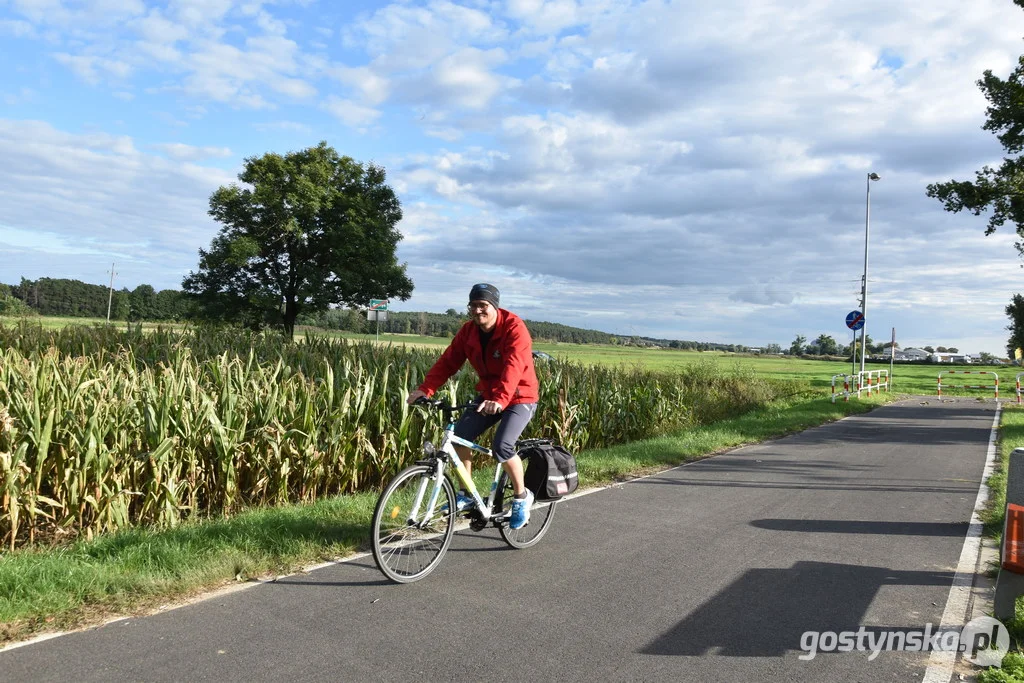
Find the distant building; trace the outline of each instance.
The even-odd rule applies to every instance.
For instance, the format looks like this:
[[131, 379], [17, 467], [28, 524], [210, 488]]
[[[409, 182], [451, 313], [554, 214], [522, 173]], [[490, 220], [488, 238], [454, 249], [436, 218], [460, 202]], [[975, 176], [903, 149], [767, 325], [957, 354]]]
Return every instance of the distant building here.
[[893, 360], [898, 361], [920, 361], [927, 360], [930, 355], [929, 353], [920, 349], [912, 347], [908, 347], [908, 348], [896, 350]]
[[939, 353], [937, 352], [931, 355], [932, 362], [938, 363], [959, 364], [961, 365], [973, 363], [969, 355], [965, 355], [945, 353]]

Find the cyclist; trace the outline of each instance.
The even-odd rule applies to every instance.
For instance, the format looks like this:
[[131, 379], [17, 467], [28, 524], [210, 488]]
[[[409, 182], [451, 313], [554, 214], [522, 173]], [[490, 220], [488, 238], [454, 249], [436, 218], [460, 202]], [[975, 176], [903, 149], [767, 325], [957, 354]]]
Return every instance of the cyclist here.
[[[490, 284], [476, 284], [471, 288], [468, 307], [471, 320], [461, 327], [448, 347], [427, 373], [421, 385], [409, 394], [407, 401], [410, 405], [419, 398], [431, 396], [468, 361], [480, 377], [475, 389], [479, 394], [472, 403], [477, 408], [465, 410], [456, 426], [455, 435], [473, 442], [493, 424], [498, 424], [491, 450], [501, 463], [513, 486], [514, 496], [509, 525], [512, 529], [520, 529], [528, 523], [534, 495], [524, 487], [524, 471], [522, 461], [515, 451], [515, 443], [536, 412], [539, 390], [532, 354], [532, 339], [524, 322], [517, 315], [499, 307], [499, 290]], [[472, 471], [472, 450], [461, 446], [454, 446], [467, 471]], [[461, 490], [457, 496], [457, 509], [465, 509], [473, 504], [473, 499]]]

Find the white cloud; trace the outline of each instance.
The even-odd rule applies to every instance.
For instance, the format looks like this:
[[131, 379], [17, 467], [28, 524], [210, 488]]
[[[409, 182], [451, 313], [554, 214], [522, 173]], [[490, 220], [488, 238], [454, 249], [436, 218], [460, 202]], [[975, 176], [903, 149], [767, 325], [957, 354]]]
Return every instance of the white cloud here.
[[[202, 126], [259, 130], [258, 145], [279, 146], [330, 129], [333, 145], [384, 159], [406, 210], [402, 253], [417, 281], [417, 300], [443, 302], [451, 289], [443, 279], [503, 277], [516, 304], [537, 315], [550, 308], [548, 291], [554, 286], [580, 310], [577, 322], [597, 326], [630, 324], [687, 338], [724, 334], [718, 341], [788, 341], [795, 332], [841, 334], [842, 316], [856, 303], [863, 244], [865, 172], [878, 171], [884, 179], [873, 188], [872, 326], [885, 316], [924, 330], [928, 312], [945, 302], [966, 328], [1002, 336], [1002, 306], [1019, 279], [1010, 233], [983, 239], [984, 218], [948, 215], [923, 193], [928, 182], [963, 177], [1002, 156], [994, 137], [980, 129], [986, 103], [974, 84], [985, 68], [1005, 75], [1021, 53], [1024, 13], [1006, 0], [974, 0], [966, 13], [960, 0], [769, 3], [727, 0], [666, 3], [662, 0], [381, 0], [348, 25], [324, 24], [323, 6], [253, 0], [177, 0], [147, 7], [131, 0], [96, 3], [12, 0], [0, 31], [49, 54], [82, 79], [137, 98], [126, 109], [149, 107], [154, 125], [182, 128], [149, 140], [135, 128], [130, 136], [78, 135], [45, 129], [46, 151], [34, 148], [31, 137], [9, 148], [28, 154], [21, 172], [73, 180], [47, 185], [70, 223], [75, 201], [88, 216], [115, 204], [109, 178], [87, 185], [80, 169], [101, 170], [100, 156], [119, 180], [133, 167], [144, 175], [166, 173], [196, 193], [199, 216], [210, 186], [187, 181], [188, 173], [210, 173], [180, 160], [227, 157]], [[20, 86], [59, 101], [38, 71], [6, 87], [3, 100], [26, 106]], [[632, 313], [635, 297], [650, 297], [654, 312]], [[68, 238], [58, 220], [38, 228]], [[19, 207], [19, 220], [45, 222]], [[348, 126], [325, 125], [323, 111]], [[772, 328], [760, 326], [765, 309], [772, 313]], [[275, 112], [258, 119], [246, 107]]]
[[88, 83], [93, 84], [99, 83], [103, 75], [109, 75], [119, 79], [125, 78], [131, 73], [132, 69], [130, 65], [122, 61], [84, 55], [71, 55], [64, 53], [57, 53], [53, 56], [57, 61], [69, 67], [81, 78]]
[[210, 146], [198, 147], [181, 143], [164, 143], [151, 145], [154, 148], [161, 151], [170, 158], [181, 161], [198, 161], [211, 158], [222, 158], [229, 157], [233, 154], [230, 149], [225, 147], [216, 147]]
[[[521, 21], [535, 31], [547, 34], [555, 34], [560, 31], [583, 22], [585, 14], [590, 14], [582, 11], [582, 7], [592, 2], [579, 3], [574, 0], [508, 0], [506, 10], [511, 17]], [[593, 2], [591, 13], [595, 9], [593, 5], [603, 5], [607, 3]]]
[[291, 132], [306, 135], [312, 133], [312, 128], [308, 125], [304, 123], [293, 121], [282, 120], [272, 122], [253, 124], [255, 129], [261, 131], [274, 131], [274, 130]]
[[191, 36], [190, 31], [182, 24], [166, 18], [160, 9], [151, 9], [145, 16], [135, 20], [132, 25], [142, 40], [164, 45], [186, 40]]
[[332, 95], [323, 102], [321, 107], [349, 126], [354, 127], [366, 126], [375, 122], [380, 117], [380, 112], [372, 108], [363, 106], [349, 100]]
[[378, 105], [388, 97], [390, 90], [390, 84], [389, 79], [378, 74], [368, 67], [351, 67], [339, 66], [330, 69], [330, 73], [343, 83], [356, 89], [360, 94], [364, 102], [371, 105]]
[[21, 20], [15, 20], [5, 19], [0, 21], [0, 33], [11, 35], [17, 38], [24, 37], [35, 37], [36, 33], [35, 29], [31, 23]]
[[26, 87], [22, 87], [13, 92], [5, 93], [2, 94], [2, 99], [5, 104], [9, 106], [13, 106], [25, 104], [32, 102], [37, 96], [36, 91]]
[[440, 91], [449, 93], [451, 100], [458, 105], [477, 110], [487, 105], [503, 88], [515, 84], [514, 80], [498, 76], [491, 71], [494, 66], [506, 61], [504, 50], [492, 50], [485, 52], [473, 49], [465, 49], [447, 57], [437, 63], [433, 69], [433, 85]]
[[232, 0], [171, 0], [168, 7], [169, 11], [177, 20], [190, 27], [199, 27], [212, 24], [216, 24], [223, 20], [232, 6]]
[[[234, 177], [224, 171], [141, 153], [130, 137], [97, 133], [76, 134], [62, 131], [44, 122], [0, 120], [0, 155], [7, 161], [0, 169], [0, 203], [5, 207], [4, 220], [8, 241], [15, 230], [21, 235], [37, 233], [43, 235], [31, 250], [22, 239], [18, 262], [0, 263], [0, 282], [25, 277], [53, 276], [56, 271], [75, 278], [86, 270], [101, 272], [112, 250], [119, 253], [119, 271], [135, 283], [147, 282], [159, 288], [180, 286], [180, 278], [197, 263], [197, 249], [207, 246], [217, 229], [206, 214], [208, 196], [219, 186], [234, 181]], [[60, 259], [48, 252], [48, 245], [60, 241], [62, 253], [96, 253], [95, 260]]]

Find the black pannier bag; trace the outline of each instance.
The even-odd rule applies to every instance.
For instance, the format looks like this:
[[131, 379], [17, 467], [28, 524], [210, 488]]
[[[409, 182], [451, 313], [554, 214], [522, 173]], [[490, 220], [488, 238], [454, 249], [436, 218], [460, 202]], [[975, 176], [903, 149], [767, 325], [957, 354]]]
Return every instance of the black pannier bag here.
[[547, 439], [531, 439], [521, 442], [519, 454], [526, 464], [524, 479], [525, 487], [531, 491], [537, 501], [557, 501], [562, 497], [575, 491], [578, 486], [578, 477], [575, 457], [561, 446], [553, 443]]

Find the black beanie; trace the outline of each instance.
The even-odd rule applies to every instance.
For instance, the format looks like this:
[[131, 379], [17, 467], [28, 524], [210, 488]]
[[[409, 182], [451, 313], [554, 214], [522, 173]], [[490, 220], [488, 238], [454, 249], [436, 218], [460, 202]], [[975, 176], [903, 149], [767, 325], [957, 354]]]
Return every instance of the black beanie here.
[[492, 285], [484, 283], [473, 285], [469, 297], [469, 301], [486, 301], [498, 309], [499, 305], [499, 290]]

